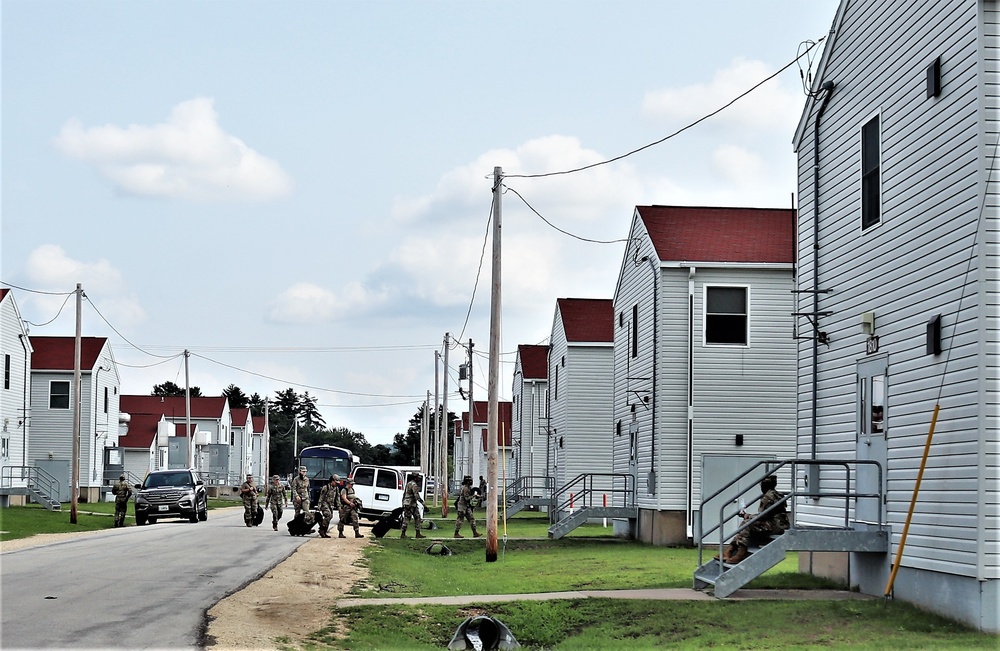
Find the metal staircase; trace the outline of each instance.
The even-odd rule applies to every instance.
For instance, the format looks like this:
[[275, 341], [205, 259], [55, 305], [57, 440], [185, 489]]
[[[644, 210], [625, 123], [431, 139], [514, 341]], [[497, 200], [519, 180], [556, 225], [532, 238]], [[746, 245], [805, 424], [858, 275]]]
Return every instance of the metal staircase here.
[[627, 474], [601, 473], [588, 473], [579, 475], [556, 491], [553, 496], [563, 496], [562, 502], [557, 502], [553, 499], [554, 507], [549, 509], [550, 521], [548, 535], [550, 539], [560, 539], [592, 518], [614, 518], [635, 520], [638, 516], [638, 509], [635, 502], [635, 478]]
[[58, 499], [61, 486], [60, 482], [44, 470], [33, 466], [3, 466], [0, 470], [0, 495], [26, 495], [50, 511], [61, 511], [61, 505]]
[[[749, 547], [750, 555], [738, 564], [730, 564], [720, 560], [729, 541], [779, 506], [774, 506], [735, 527], [730, 526], [740, 507], [733, 505], [745, 500], [750, 507], [760, 501], [760, 494], [750, 497], [756, 488], [752, 483], [749, 488], [735, 493], [734, 499], [722, 503], [716, 520], [706, 529], [709, 514], [702, 512], [699, 537], [699, 566], [694, 573], [694, 588], [699, 591], [713, 585], [716, 598], [725, 598], [782, 561], [787, 551], [809, 551], [883, 553], [889, 552], [889, 530], [882, 520], [883, 489], [882, 468], [877, 462], [861, 460], [845, 461], [789, 460], [784, 462], [768, 461], [759, 463], [704, 500], [705, 504], [724, 493], [733, 494], [733, 487], [751, 478], [758, 480], [769, 474], [798, 476], [797, 469], [802, 466], [817, 466], [828, 468], [826, 484], [813, 492], [791, 490], [785, 497], [791, 528], [760, 545]], [[795, 505], [801, 498], [835, 500], [843, 514], [842, 526], [805, 526], [796, 524]], [[866, 500], [872, 505], [877, 504], [875, 521], [870, 523], [851, 519], [859, 500]], [[867, 466], [868, 472], [877, 474], [877, 490], [859, 492], [857, 474], [860, 466]], [[705, 544], [706, 537], [718, 535], [719, 559], [704, 561], [703, 550], [716, 548]]]
[[526, 508], [533, 507], [551, 508], [554, 482], [551, 476], [523, 476], [508, 483], [505, 490], [506, 504], [506, 516], [511, 517]]

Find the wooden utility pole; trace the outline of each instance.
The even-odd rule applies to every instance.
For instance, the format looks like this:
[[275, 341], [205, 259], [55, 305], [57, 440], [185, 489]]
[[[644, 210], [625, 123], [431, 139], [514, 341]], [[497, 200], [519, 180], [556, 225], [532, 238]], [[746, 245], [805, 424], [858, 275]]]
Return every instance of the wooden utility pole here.
[[442, 498], [442, 517], [448, 517], [448, 437], [450, 429], [448, 416], [449, 372], [450, 333], [446, 332], [444, 336], [444, 349], [443, 404], [442, 408], [443, 416], [441, 431], [441, 448], [442, 452], [440, 468], [441, 472], [441, 483], [439, 488]]
[[469, 415], [466, 446], [467, 452], [467, 460], [466, 471], [471, 477], [473, 465], [473, 444], [472, 437], [474, 408], [473, 389], [473, 342], [470, 337], [469, 343], [468, 382], [469, 380], [468, 411]]
[[82, 376], [81, 369], [82, 325], [82, 284], [78, 283], [75, 290], [76, 298], [76, 312], [74, 362], [74, 374], [72, 394], [73, 408], [73, 423], [72, 428], [73, 442], [72, 447], [71, 492], [71, 499], [70, 520], [71, 524], [77, 524], [77, 511], [79, 487], [80, 465], [81, 411]]
[[[435, 366], [434, 417], [433, 436], [431, 436], [432, 443], [431, 446], [434, 451], [433, 461], [431, 467], [431, 473], [433, 477], [438, 477], [440, 450], [440, 411], [439, 407], [440, 403], [439, 388], [439, 365], [440, 351], [435, 351]], [[440, 493], [436, 485], [434, 493], [434, 507], [439, 506], [439, 499]], [[439, 478], [435, 481], [439, 483]]]
[[[185, 349], [184, 354], [185, 380], [185, 424], [189, 448], [188, 457], [189, 467], [195, 469], [195, 433], [191, 431], [191, 420], [189, 368], [189, 360], [190, 354], [189, 350]], [[169, 458], [168, 460], [168, 468], [169, 466]]]
[[501, 227], [502, 167], [496, 166], [494, 171], [493, 202], [494, 200], [492, 237], [493, 241], [491, 306], [488, 396], [487, 467], [488, 496], [487, 503], [487, 523], [486, 562], [496, 562], [498, 555], [497, 524], [497, 474], [498, 414], [498, 385], [500, 346], [501, 274]]

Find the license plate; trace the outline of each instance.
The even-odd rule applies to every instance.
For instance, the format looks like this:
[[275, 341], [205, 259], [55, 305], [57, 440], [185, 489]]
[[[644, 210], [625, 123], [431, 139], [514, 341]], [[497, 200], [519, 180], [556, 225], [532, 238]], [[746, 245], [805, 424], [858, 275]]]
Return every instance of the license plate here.
[[158, 508], [159, 511], [164, 512], [169, 510], [169, 507], [166, 505], [159, 505]]

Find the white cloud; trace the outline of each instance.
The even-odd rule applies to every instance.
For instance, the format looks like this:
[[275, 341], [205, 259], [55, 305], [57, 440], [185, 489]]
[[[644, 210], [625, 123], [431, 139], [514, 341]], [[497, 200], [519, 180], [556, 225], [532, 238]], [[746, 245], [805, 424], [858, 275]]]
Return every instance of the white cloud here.
[[[47, 244], [32, 250], [26, 258], [24, 274], [32, 288], [50, 292], [73, 292], [77, 283], [81, 284], [87, 297], [107, 320], [117, 328], [128, 328], [146, 320], [146, 315], [137, 298], [129, 292], [120, 271], [104, 258], [93, 262], [83, 262], [69, 257], [63, 248], [57, 245]], [[30, 294], [25, 297], [25, 302], [36, 314], [34, 322], [47, 321], [53, 318], [65, 301], [65, 296]], [[74, 310], [63, 309], [60, 319], [72, 323]]]
[[[716, 72], [711, 81], [678, 88], [668, 88], [647, 92], [642, 104], [642, 113], [650, 119], [682, 126], [717, 110], [772, 74], [774, 70], [762, 62], [739, 57], [734, 59], [729, 67]], [[758, 129], [788, 131], [794, 128], [802, 109], [804, 99], [797, 89], [788, 89], [776, 77], [709, 120], [707, 124], [723, 124], [745, 129]]]
[[243, 141], [221, 130], [212, 99], [199, 98], [179, 103], [165, 122], [151, 126], [131, 125], [125, 128], [109, 125], [85, 129], [76, 118], [69, 120], [54, 141], [57, 147], [67, 155], [93, 166], [122, 191], [129, 194], [196, 201], [247, 201], [271, 199], [290, 193], [291, 181], [280, 165], [251, 149]]
[[367, 309], [384, 301], [386, 296], [368, 290], [362, 284], [355, 282], [346, 285], [339, 294], [313, 283], [301, 282], [289, 287], [273, 300], [267, 312], [268, 320], [276, 323], [299, 324], [310, 324], [327, 322], [347, 316], [351, 316], [353, 312]]

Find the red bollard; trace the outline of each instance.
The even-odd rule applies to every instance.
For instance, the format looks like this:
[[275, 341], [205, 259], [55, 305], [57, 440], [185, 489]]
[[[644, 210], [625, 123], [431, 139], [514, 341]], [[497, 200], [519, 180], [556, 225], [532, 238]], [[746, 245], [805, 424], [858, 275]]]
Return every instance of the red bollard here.
[[569, 507], [571, 512], [574, 508], [574, 495], [572, 492], [570, 495], [570, 505]]
[[603, 494], [603, 505], [606, 509], [607, 505], [607, 495], [605, 494]]

